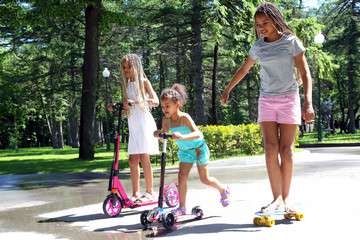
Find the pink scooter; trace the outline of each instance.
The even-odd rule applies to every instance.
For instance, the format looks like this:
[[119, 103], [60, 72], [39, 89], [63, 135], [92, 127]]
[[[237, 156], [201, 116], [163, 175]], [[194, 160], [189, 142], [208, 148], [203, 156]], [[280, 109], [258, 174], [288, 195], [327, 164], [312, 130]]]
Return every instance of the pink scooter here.
[[[179, 198], [177, 186], [178, 183], [176, 182], [166, 185], [162, 194], [163, 197], [156, 201], [149, 202], [143, 203], [133, 203], [128, 197], [118, 177], [119, 170], [118, 169], [120, 138], [121, 114], [124, 108], [123, 103], [117, 103], [112, 106], [113, 110], [119, 110], [117, 134], [114, 140], [114, 152], [115, 158], [111, 170], [109, 180], [109, 185], [108, 190], [110, 193], [106, 198], [103, 203], [103, 213], [109, 217], [114, 217], [118, 216], [123, 208], [135, 208], [150, 205], [157, 204], [161, 201], [166, 203], [169, 207], [174, 207], [178, 204]], [[165, 163], [163, 163], [163, 157], [161, 161], [161, 168], [165, 168]]]

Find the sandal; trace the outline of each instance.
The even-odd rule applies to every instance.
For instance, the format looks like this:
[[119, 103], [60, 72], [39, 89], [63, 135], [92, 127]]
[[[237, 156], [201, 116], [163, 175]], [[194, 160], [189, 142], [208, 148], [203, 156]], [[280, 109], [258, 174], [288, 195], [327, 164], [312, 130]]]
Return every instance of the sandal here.
[[[230, 203], [229, 196], [228, 197], [227, 199], [220, 199], [220, 203], [221, 203], [223, 207], [227, 207]], [[228, 186], [226, 186], [226, 190], [225, 193], [221, 194], [221, 197], [227, 196], [225, 195], [230, 195], [230, 190]]]
[[289, 213], [297, 213], [297, 211], [295, 207], [291, 205], [290, 206], [288, 205], [284, 207], [284, 211], [288, 212]]
[[134, 203], [146, 203], [154, 201], [154, 196], [146, 192], [140, 197], [141, 198], [136, 199]]
[[281, 205], [276, 207], [275, 204], [272, 203], [268, 204], [268, 205], [261, 208], [260, 212], [266, 213], [278, 211], [284, 211], [284, 206], [282, 203]]
[[137, 198], [133, 196], [132, 196], [128, 199], [133, 203], [139, 198]]
[[186, 213], [186, 208], [183, 208], [179, 207], [170, 211], [176, 216], [179, 216], [187, 214]]

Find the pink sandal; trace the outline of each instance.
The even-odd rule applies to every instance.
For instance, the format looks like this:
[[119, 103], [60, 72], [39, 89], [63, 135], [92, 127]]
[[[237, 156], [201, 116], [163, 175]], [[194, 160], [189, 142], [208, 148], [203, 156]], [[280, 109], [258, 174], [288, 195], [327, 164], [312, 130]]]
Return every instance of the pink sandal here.
[[[227, 207], [230, 203], [230, 202], [229, 198], [225, 199], [220, 199], [220, 203], [221, 203], [223, 207]], [[226, 186], [226, 190], [225, 193], [221, 194], [221, 197], [228, 195], [230, 195], [230, 190], [228, 186]]]

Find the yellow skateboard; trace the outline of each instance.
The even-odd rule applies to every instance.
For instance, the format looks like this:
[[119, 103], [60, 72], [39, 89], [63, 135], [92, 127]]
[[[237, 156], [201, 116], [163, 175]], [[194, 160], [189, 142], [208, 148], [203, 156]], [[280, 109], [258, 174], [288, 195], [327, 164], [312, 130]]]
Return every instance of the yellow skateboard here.
[[303, 220], [304, 216], [304, 214], [302, 213], [296, 212], [298, 213], [291, 213], [284, 211], [276, 211], [272, 212], [258, 212], [254, 213], [259, 217], [255, 217], [252, 222], [256, 225], [260, 226], [264, 223], [265, 225], [269, 227], [273, 227], [275, 224], [275, 220], [270, 216], [277, 215], [283, 215], [285, 219], [291, 219], [294, 217], [296, 220], [301, 221]]

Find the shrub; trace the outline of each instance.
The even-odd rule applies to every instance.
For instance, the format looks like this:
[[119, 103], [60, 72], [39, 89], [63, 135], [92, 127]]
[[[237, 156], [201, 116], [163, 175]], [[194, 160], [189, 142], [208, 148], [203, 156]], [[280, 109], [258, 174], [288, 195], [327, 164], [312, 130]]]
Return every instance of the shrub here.
[[[231, 156], [238, 155], [239, 153], [247, 155], [253, 155], [263, 153], [264, 149], [264, 143], [259, 124], [250, 123], [252, 124], [230, 125], [225, 126], [217, 125], [199, 126], [199, 130], [203, 133], [204, 137], [211, 152], [211, 158], [218, 158]], [[178, 149], [177, 145], [174, 140], [170, 139], [169, 138], [167, 146], [167, 157], [168, 161], [172, 161], [174, 163], [179, 160], [177, 155], [178, 153]], [[299, 145], [298, 144], [298, 129], [295, 140], [295, 146]], [[160, 144], [160, 148], [162, 152], [162, 144]]]

